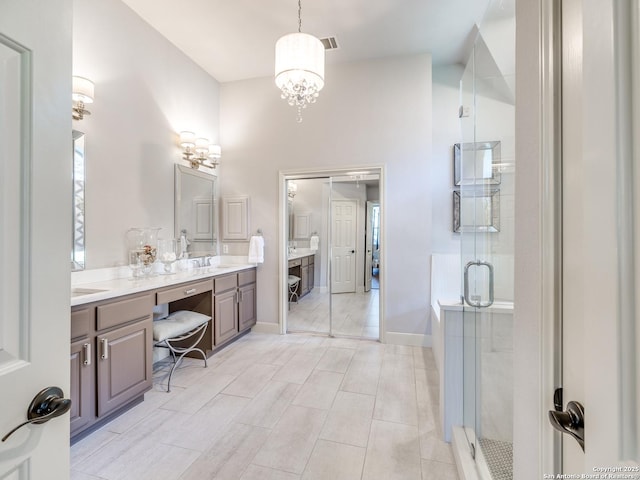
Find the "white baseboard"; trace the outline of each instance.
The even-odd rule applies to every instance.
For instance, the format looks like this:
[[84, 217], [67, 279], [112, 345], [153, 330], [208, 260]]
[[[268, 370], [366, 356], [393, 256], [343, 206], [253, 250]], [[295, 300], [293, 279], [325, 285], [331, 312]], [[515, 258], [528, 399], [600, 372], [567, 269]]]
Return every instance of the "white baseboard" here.
[[384, 337], [384, 342], [390, 344], [411, 346], [430, 347], [432, 346], [432, 337], [431, 335], [390, 332], [385, 332]]
[[280, 334], [280, 325], [275, 323], [258, 322], [250, 329], [254, 333]]

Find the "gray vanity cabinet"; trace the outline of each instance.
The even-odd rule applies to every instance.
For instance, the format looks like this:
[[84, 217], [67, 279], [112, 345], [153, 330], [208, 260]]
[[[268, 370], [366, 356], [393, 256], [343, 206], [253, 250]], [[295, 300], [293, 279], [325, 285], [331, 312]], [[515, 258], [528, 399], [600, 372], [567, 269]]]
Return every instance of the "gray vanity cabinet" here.
[[289, 274], [300, 277], [300, 281], [296, 292], [300, 298], [309, 293], [314, 287], [315, 279], [314, 281], [315, 271], [315, 254], [311, 254], [294, 259], [288, 261]]
[[218, 346], [236, 336], [239, 331], [238, 326], [238, 303], [237, 280], [237, 273], [214, 278], [214, 322], [215, 326], [214, 339], [215, 346]]
[[82, 308], [71, 312], [71, 341], [70, 364], [70, 398], [72, 402], [70, 414], [70, 431], [72, 435], [90, 423], [95, 415], [95, 388], [94, 384], [95, 380], [93, 354], [93, 340], [90, 336], [91, 324], [93, 317], [92, 309]]
[[71, 313], [71, 335], [70, 378], [72, 406], [71, 413], [71, 432], [72, 438], [96, 425], [115, 411], [142, 399], [144, 393], [152, 388], [152, 320], [153, 298], [151, 294], [127, 296], [115, 301], [105, 301], [74, 308]]
[[315, 255], [313, 255], [308, 257], [309, 261], [308, 265], [307, 284], [307, 292], [311, 292], [311, 290], [313, 290], [315, 282]]
[[238, 313], [239, 319], [239, 331], [242, 332], [255, 325], [257, 320], [256, 301], [257, 292], [256, 285], [256, 270], [252, 269], [238, 274], [239, 309]]
[[232, 339], [240, 333], [247, 330], [256, 323], [256, 269], [252, 269], [214, 278], [214, 305], [215, 333], [214, 342], [217, 347]]

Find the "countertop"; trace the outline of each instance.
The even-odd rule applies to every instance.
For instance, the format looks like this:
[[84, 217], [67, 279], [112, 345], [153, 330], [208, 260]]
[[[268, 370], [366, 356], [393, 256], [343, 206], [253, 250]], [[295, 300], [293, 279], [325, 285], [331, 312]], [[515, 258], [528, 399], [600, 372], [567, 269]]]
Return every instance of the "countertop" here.
[[167, 275], [159, 274], [146, 278], [119, 278], [87, 283], [72, 284], [71, 295], [71, 307], [98, 301], [111, 299], [118, 297], [193, 281], [201, 280], [248, 269], [255, 268], [256, 264], [233, 264], [231, 265], [221, 265], [196, 268]]
[[288, 260], [293, 260], [314, 255], [318, 252], [309, 250], [307, 251], [303, 251], [292, 253], [288, 255]]

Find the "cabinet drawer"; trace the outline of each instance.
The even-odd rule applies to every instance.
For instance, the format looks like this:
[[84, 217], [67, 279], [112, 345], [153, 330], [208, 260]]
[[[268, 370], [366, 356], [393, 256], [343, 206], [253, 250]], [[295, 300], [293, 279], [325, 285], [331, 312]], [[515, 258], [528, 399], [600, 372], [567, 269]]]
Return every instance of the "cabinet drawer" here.
[[242, 271], [238, 273], [238, 286], [246, 285], [251, 283], [255, 283], [256, 281], [256, 271], [257, 270], [253, 269], [252, 270]]
[[301, 260], [301, 266], [307, 266], [309, 262], [309, 257], [303, 257]]
[[232, 274], [214, 278], [214, 293], [219, 293], [237, 287], [237, 274]]
[[79, 337], [87, 336], [91, 328], [92, 321], [93, 317], [93, 308], [82, 308], [84, 309], [72, 310], [71, 315], [71, 340]]
[[313, 265], [315, 262], [315, 255], [312, 255], [308, 257], [308, 261], [309, 265]]
[[152, 295], [146, 295], [103, 305], [97, 306], [97, 330], [102, 330], [152, 315], [153, 304]]
[[301, 259], [296, 259], [294, 260], [290, 260], [288, 263], [289, 268], [299, 266], [301, 265]]
[[157, 292], [156, 304], [159, 305], [188, 297], [212, 290], [212, 282], [209, 280], [203, 281], [186, 284], [169, 289]]

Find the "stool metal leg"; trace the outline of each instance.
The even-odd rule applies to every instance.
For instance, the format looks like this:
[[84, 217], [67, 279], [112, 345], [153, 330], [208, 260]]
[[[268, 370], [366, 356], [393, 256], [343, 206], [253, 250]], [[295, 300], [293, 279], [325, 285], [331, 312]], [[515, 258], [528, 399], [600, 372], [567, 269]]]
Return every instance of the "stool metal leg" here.
[[[196, 346], [203, 337], [207, 327], [207, 323], [203, 323], [203, 324], [188, 332], [183, 335], [177, 337], [169, 338], [157, 343], [155, 346], [157, 346], [169, 349], [173, 357], [174, 362], [168, 377], [167, 392], [170, 392], [170, 385], [172, 376], [179, 364], [187, 353], [197, 351], [202, 355], [204, 362], [204, 368], [207, 368], [207, 358], [204, 351]], [[198, 335], [197, 339], [188, 347], [182, 347], [172, 344], [173, 341], [177, 343], [184, 340], [193, 338]]]

